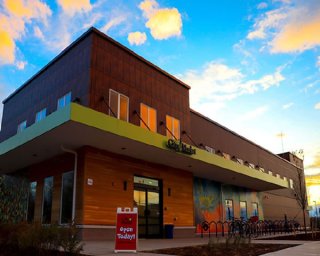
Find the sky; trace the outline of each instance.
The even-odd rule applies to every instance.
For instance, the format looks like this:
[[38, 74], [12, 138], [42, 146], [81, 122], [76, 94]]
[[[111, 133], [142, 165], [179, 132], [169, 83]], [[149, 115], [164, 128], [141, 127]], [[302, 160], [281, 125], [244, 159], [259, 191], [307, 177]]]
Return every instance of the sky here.
[[[148, 60], [191, 86], [190, 95], [190, 107], [274, 153], [303, 151], [306, 174], [320, 174], [320, 0], [314, 0], [232, 0], [184, 1], [160, 0], [0, 0], [0, 100], [4, 99], [32, 76], [89, 28], [93, 26]], [[0, 110], [0, 119], [2, 114], [2, 104]]]

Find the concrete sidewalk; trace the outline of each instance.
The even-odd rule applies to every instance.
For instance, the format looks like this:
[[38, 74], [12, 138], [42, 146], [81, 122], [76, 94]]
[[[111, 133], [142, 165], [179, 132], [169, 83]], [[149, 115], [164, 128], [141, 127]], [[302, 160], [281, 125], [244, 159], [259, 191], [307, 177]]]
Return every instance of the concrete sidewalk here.
[[[140, 239], [138, 246], [138, 253], [119, 253], [125, 255], [155, 256], [160, 254], [144, 253], [140, 251], [145, 251], [165, 248], [169, 248], [189, 246], [195, 245], [208, 244], [208, 238], [193, 237], [195, 238], [188, 238], [180, 239], [182, 238], [170, 239]], [[307, 255], [310, 256], [320, 256], [320, 241], [312, 242], [308, 241], [278, 240], [252, 240], [252, 243], [284, 244], [300, 244], [300, 245], [282, 250], [281, 251], [265, 254], [265, 256], [269, 256], [273, 255], [278, 256], [288, 256], [286, 255], [295, 256]], [[120, 255], [118, 253], [114, 253], [114, 241], [109, 240], [109, 241], [100, 242], [94, 241], [87, 241], [85, 242], [83, 254], [101, 256]]]

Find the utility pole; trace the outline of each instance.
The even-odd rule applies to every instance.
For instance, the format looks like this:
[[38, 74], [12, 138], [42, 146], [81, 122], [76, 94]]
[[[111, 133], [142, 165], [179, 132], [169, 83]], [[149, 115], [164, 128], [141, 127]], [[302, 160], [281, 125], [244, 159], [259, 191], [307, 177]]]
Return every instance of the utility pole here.
[[284, 148], [283, 137], [285, 137], [285, 133], [281, 132], [278, 134], [277, 133], [277, 138], [278, 136], [281, 140], [282, 149], [282, 153], [284, 153]]

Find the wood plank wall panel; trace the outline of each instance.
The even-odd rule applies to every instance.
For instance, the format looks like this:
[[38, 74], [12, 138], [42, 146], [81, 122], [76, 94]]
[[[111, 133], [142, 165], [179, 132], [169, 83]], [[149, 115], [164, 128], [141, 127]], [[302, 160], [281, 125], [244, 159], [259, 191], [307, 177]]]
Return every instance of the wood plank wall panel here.
[[[284, 216], [286, 213], [288, 220], [293, 220], [293, 219], [297, 221], [301, 224], [303, 225], [303, 216], [301, 208], [299, 207], [296, 199], [292, 198], [285, 198], [273, 192], [264, 192], [263, 191], [262, 196], [264, 211], [264, 218], [267, 220], [284, 220]], [[306, 214], [307, 219], [307, 223], [309, 223], [308, 214]]]
[[[83, 224], [90, 224], [115, 225], [116, 207], [133, 207], [133, 192], [134, 186], [133, 179], [134, 175], [143, 176], [162, 180], [163, 184], [163, 209], [164, 223], [173, 223], [177, 226], [193, 226], [194, 222], [193, 203], [193, 178], [192, 174], [188, 172], [146, 162], [117, 155], [91, 148], [87, 148], [87, 152], [85, 158], [85, 173], [84, 177], [85, 181], [89, 178], [93, 180], [93, 186], [85, 184], [84, 189], [84, 209]], [[123, 190], [123, 181], [127, 181], [127, 191]], [[171, 195], [169, 198], [167, 192], [168, 188], [171, 188]]]
[[60, 219], [60, 206], [61, 196], [62, 174], [66, 172], [73, 170], [74, 166], [74, 156], [71, 154], [64, 154], [51, 159], [29, 167], [27, 168], [25, 173], [27, 177], [30, 181], [37, 181], [36, 199], [35, 206], [35, 222], [41, 222], [42, 212], [43, 193], [43, 189], [44, 179], [47, 177], [53, 176], [53, 189], [52, 214], [51, 218], [53, 223], [58, 223]]
[[16, 134], [18, 124], [27, 119], [27, 127], [35, 122], [36, 113], [44, 108], [47, 108], [47, 115], [57, 110], [57, 100], [70, 91], [72, 91], [72, 99], [79, 98], [81, 104], [88, 106], [89, 102], [90, 69], [91, 57], [91, 49], [92, 37], [88, 36], [57, 58], [31, 79], [33, 80], [27, 81], [27, 85], [4, 103], [2, 122], [0, 137], [0, 142]]
[[165, 128], [158, 125], [160, 121], [165, 121], [167, 114], [179, 119], [181, 123], [181, 129], [190, 132], [189, 91], [188, 89], [174, 80], [120, 47], [105, 39], [98, 35], [94, 34], [93, 37], [92, 60], [90, 98], [90, 107], [101, 112], [108, 113], [107, 107], [101, 100], [102, 95], [109, 101], [109, 90], [110, 88], [129, 97], [129, 121], [134, 124], [141, 125], [137, 116], [133, 114], [134, 109], [140, 112], [140, 103], [144, 103], [156, 109], [157, 110], [158, 132], [165, 135], [166, 133]]
[[192, 112], [191, 113], [191, 120], [192, 138], [197, 142], [211, 147], [216, 150], [220, 150], [227, 153], [231, 156], [235, 156], [241, 159], [262, 167], [267, 171], [272, 171], [273, 174], [278, 173], [282, 177], [290, 178], [294, 180], [297, 176], [297, 170], [295, 166], [290, 163], [253, 143], [235, 134], [226, 128], [220, 125], [210, 121]]

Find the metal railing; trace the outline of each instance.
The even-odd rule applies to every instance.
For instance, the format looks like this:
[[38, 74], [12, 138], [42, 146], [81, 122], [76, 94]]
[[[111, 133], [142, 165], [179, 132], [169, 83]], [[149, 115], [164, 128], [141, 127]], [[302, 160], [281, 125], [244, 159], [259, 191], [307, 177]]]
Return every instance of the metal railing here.
[[254, 222], [250, 220], [246, 221], [240, 220], [235, 220], [231, 221], [224, 221], [226, 222], [218, 221], [210, 221], [212, 222], [204, 221], [201, 224], [201, 238], [204, 234], [208, 234], [208, 236], [215, 235], [217, 238], [219, 235], [223, 237], [226, 236], [230, 237], [234, 236], [247, 237], [256, 237], [261, 236], [281, 234], [297, 232], [298, 231], [302, 231], [302, 227], [297, 221], [293, 220], [287, 220], [289, 221], [281, 220], [273, 220], [275, 221], [267, 220], [261, 220]]

